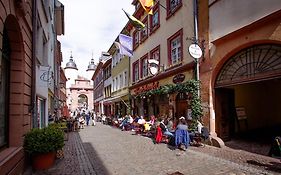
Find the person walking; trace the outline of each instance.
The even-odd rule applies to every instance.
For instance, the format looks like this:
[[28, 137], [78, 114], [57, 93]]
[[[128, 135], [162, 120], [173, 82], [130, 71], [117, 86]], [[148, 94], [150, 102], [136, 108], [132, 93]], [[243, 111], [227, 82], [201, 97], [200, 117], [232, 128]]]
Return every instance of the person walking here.
[[86, 125], [89, 126], [90, 116], [90, 112], [85, 115], [86, 121]]

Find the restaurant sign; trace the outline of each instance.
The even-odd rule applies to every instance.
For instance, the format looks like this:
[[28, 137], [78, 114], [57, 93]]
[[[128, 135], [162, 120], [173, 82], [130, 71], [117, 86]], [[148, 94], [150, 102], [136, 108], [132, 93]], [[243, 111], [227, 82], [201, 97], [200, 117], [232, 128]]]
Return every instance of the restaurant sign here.
[[173, 79], [173, 83], [178, 84], [178, 83], [182, 83], [184, 81], [185, 77], [185, 75], [183, 74], [178, 74], [174, 76]]
[[136, 95], [150, 90], [154, 90], [158, 88], [159, 86], [159, 82], [154, 82], [152, 83], [146, 84], [135, 89], [134, 88], [134, 92]]

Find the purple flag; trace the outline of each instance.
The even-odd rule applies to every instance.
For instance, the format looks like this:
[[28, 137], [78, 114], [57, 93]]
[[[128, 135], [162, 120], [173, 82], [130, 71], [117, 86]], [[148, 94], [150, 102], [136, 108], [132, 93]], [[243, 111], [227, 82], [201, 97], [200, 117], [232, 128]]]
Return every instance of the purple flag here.
[[133, 49], [132, 51], [133, 45], [133, 41], [132, 37], [122, 34], [119, 34], [119, 41], [120, 45], [119, 50], [120, 48], [120, 54], [130, 56], [128, 57], [132, 57], [133, 55]]

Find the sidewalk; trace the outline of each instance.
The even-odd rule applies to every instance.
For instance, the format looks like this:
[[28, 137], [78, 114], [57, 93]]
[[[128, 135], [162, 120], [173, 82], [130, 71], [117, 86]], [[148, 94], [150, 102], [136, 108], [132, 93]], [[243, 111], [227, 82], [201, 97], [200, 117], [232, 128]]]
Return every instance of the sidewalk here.
[[[30, 167], [23, 175], [61, 175], [65, 174], [72, 175], [79, 175], [96, 174], [100, 175], [119, 174], [124, 174], [128, 171], [134, 174], [143, 174], [138, 164], [138, 163], [152, 167], [150, 171], [157, 173], [162, 167], [172, 166], [167, 172], [172, 171], [173, 166], [168, 163], [176, 161], [179, 159], [187, 163], [181, 165], [178, 170], [183, 173], [188, 170], [189, 174], [197, 174], [198, 167], [203, 167], [199, 170], [208, 174], [213, 174], [218, 171], [222, 174], [281, 174], [281, 164], [280, 160], [239, 150], [231, 149], [227, 147], [223, 148], [216, 148], [211, 146], [199, 147], [189, 147], [187, 151], [183, 153], [175, 151], [171, 151], [165, 144], [154, 145], [151, 140], [141, 136], [132, 135], [132, 132], [127, 132], [98, 123], [95, 127], [91, 126], [87, 127], [79, 132], [73, 132], [69, 133], [69, 140], [65, 142], [64, 153], [64, 158], [56, 161], [56, 165], [45, 171], [40, 171], [32, 172]], [[144, 160], [157, 161], [160, 165], [154, 165]], [[139, 159], [127, 160], [137, 155], [140, 151]], [[146, 157], [145, 153], [150, 152], [151, 157]], [[127, 165], [122, 165], [121, 160]], [[190, 165], [191, 161], [195, 165]], [[151, 152], [156, 153], [155, 156]]]

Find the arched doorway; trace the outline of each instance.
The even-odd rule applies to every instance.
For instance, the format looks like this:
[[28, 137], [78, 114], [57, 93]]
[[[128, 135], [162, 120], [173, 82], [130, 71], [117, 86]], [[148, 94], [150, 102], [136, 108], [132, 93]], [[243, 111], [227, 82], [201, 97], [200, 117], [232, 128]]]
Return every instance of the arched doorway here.
[[[27, 109], [30, 105], [28, 100], [24, 101], [26, 99], [30, 99], [30, 89], [26, 88], [25, 90], [26, 96], [22, 91], [24, 88], [24, 63], [23, 45], [21, 32], [18, 21], [16, 19], [14, 15], [8, 15], [6, 18], [3, 29], [2, 45], [0, 57], [1, 63], [0, 62], [1, 67], [0, 69], [1, 73], [0, 78], [0, 103], [1, 107], [0, 112], [0, 134], [0, 147], [22, 146], [23, 121], [24, 115], [29, 115], [23, 112], [28, 111]], [[30, 79], [26, 79], [26, 81], [31, 81], [31, 77]], [[27, 83], [30, 88], [31, 85]]]
[[225, 141], [227, 141], [237, 137], [248, 139], [252, 137], [254, 141], [261, 142], [271, 142], [271, 138], [279, 132], [280, 132], [281, 120], [280, 106], [281, 94], [281, 45], [275, 44], [262, 44], [251, 46], [240, 51], [228, 59], [218, 73], [215, 83], [215, 89], [216, 131], [221, 138]]
[[4, 27], [3, 33], [2, 46], [2, 52], [0, 62], [0, 90], [0, 106], [1, 104], [0, 113], [0, 148], [6, 145], [8, 145], [9, 127], [8, 128], [9, 122], [9, 89], [10, 69], [10, 62], [11, 64], [10, 55], [11, 51], [7, 29]]
[[78, 96], [78, 107], [80, 110], [85, 109], [83, 110], [88, 110], [88, 97], [84, 94], [82, 94]]

